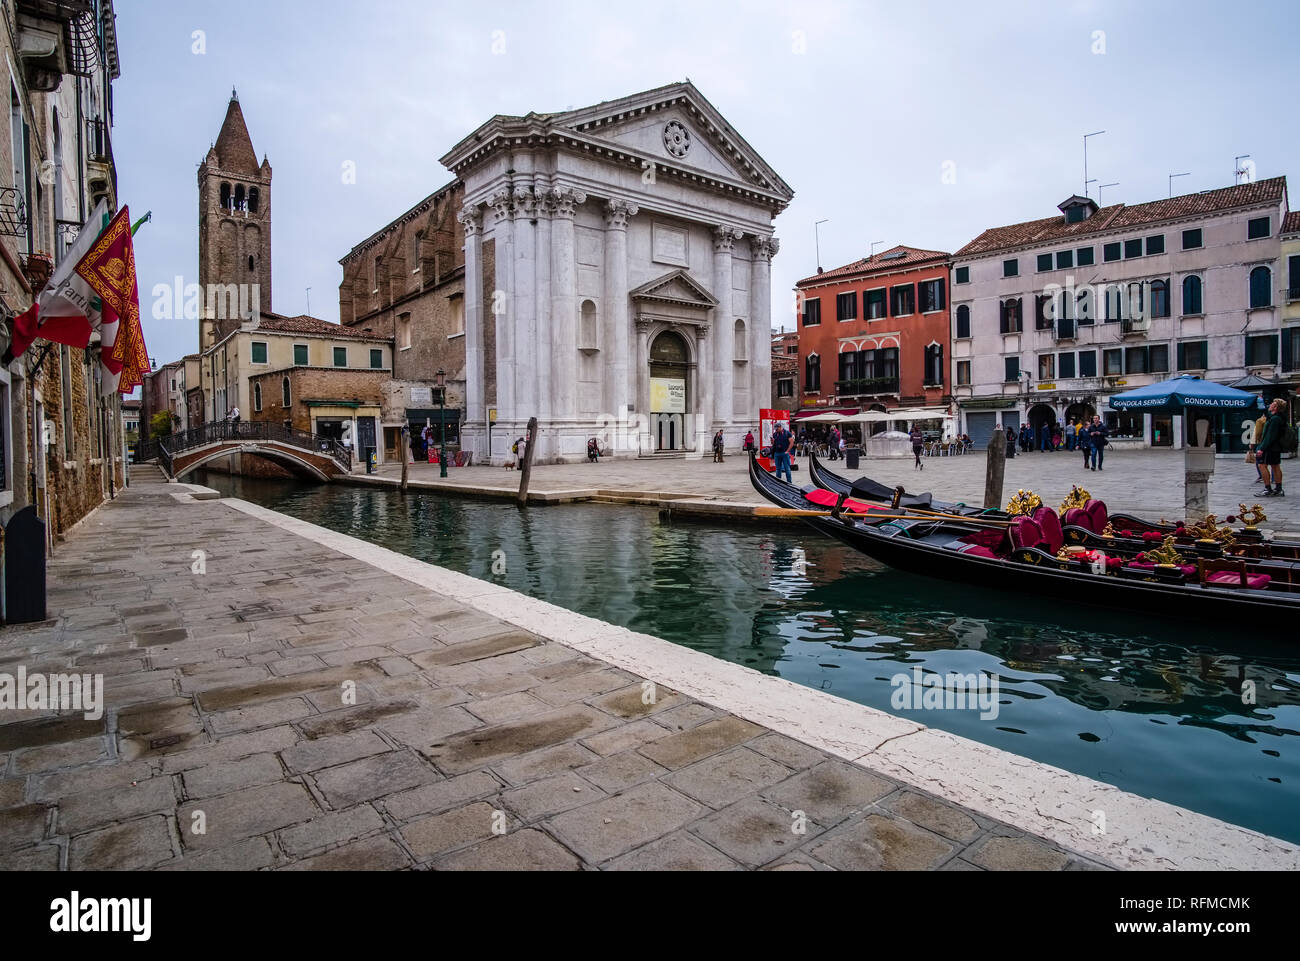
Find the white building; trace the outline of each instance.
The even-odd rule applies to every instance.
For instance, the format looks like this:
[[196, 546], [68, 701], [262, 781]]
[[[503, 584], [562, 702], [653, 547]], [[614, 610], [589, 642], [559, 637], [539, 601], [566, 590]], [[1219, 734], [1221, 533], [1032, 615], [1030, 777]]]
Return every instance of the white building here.
[[466, 408], [462, 445], [484, 458], [491, 418], [491, 460], [500, 464], [533, 415], [541, 428], [535, 456], [542, 461], [581, 460], [593, 435], [618, 455], [707, 449], [712, 432], [721, 427], [732, 446], [757, 425], [760, 408], [770, 407], [770, 262], [778, 247], [771, 222], [789, 203], [794, 193], [695, 88], [687, 81], [565, 113], [493, 117], [441, 158], [464, 184]]
[[[1091, 199], [1073, 196], [1061, 204], [1059, 216], [987, 230], [954, 254], [951, 291], [953, 391], [961, 410], [961, 428], [982, 446], [996, 427], [1051, 424], [1101, 413], [1120, 444], [1182, 447], [1182, 418], [1148, 414], [1117, 414], [1106, 403], [1111, 395], [1185, 372], [1228, 385], [1252, 373], [1268, 381], [1279, 374], [1281, 311], [1287, 300], [1279, 237], [1288, 206], [1284, 176], [1132, 206], [1121, 204], [1100, 208]], [[1218, 426], [1220, 450], [1240, 450], [1241, 425], [1224, 417]]]

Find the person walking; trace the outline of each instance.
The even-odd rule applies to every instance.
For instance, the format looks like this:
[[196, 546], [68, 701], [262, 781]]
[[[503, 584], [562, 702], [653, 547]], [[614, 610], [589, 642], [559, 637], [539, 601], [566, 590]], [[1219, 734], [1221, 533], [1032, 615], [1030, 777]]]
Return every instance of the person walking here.
[[1263, 434], [1269, 415], [1267, 409], [1255, 422], [1252, 442], [1250, 449], [1253, 455], [1251, 459], [1257, 468], [1257, 479], [1256, 483], [1263, 484], [1267, 487], [1270, 483], [1269, 473], [1266, 469], [1260, 446]]
[[1091, 469], [1092, 447], [1092, 442], [1086, 426], [1081, 424], [1076, 428], [1076, 433], [1078, 449], [1083, 453], [1083, 465], [1086, 470]]
[[786, 482], [793, 484], [790, 459], [791, 434], [779, 423], [773, 434], [771, 448], [775, 461], [775, 473], [779, 480], [784, 475]]
[[231, 408], [229, 415], [232, 436], [238, 436], [239, 428], [241, 417], [238, 407], [236, 406]]
[[723, 431], [719, 429], [714, 436], [712, 444], [714, 459], [714, 463], [719, 463], [723, 462], [724, 445]]
[[1055, 426], [1052, 431], [1052, 448], [1053, 452], [1061, 450], [1062, 446], [1062, 433], [1059, 426]]
[[918, 426], [913, 426], [909, 434], [915, 459], [914, 470], [923, 470], [924, 466], [921, 460], [921, 456], [924, 444], [923, 436]]
[[1049, 450], [1051, 441], [1050, 425], [1045, 422], [1041, 427], [1039, 431], [1039, 452], [1045, 452]]
[[1101, 420], [1099, 415], [1094, 415], [1088, 431], [1092, 446], [1092, 463], [1093, 469], [1098, 471], [1103, 470], [1104, 450], [1108, 442], [1108, 430], [1106, 426]]
[[755, 441], [752, 431], [747, 431], [743, 443], [743, 448], [745, 452], [749, 452], [755, 450]]
[[1074, 452], [1077, 438], [1077, 429], [1073, 421], [1066, 423], [1065, 432], [1066, 452]]
[[1284, 497], [1281, 458], [1287, 426], [1288, 405], [1279, 397], [1268, 406], [1268, 414], [1259, 445], [1264, 460], [1264, 464], [1271, 476], [1271, 484], [1267, 483], [1262, 496], [1271, 497]]

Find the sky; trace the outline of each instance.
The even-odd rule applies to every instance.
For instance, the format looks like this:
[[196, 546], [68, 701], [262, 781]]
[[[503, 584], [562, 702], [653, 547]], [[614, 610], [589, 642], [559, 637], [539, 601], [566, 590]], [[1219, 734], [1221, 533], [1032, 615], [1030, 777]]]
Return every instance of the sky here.
[[119, 173], [119, 202], [153, 218], [135, 237], [148, 353], [161, 364], [197, 350], [197, 321], [154, 318], [154, 286], [197, 283], [197, 168], [218, 132], [234, 86], [256, 150], [272, 164], [273, 310], [337, 320], [343, 254], [453, 177], [436, 159], [491, 116], [580, 107], [688, 78], [796, 193], [773, 227], [782, 247], [773, 264], [773, 325], [793, 325], [792, 285], [820, 264], [829, 270], [899, 243], [953, 252], [987, 228], [1055, 215], [1058, 202], [1084, 189], [1083, 136], [1102, 130], [1088, 141], [1089, 192], [1104, 203], [1138, 203], [1174, 193], [1187, 193], [1231, 185], [1236, 155], [1249, 155], [1257, 179], [1287, 174], [1300, 153], [1300, 129], [1291, 110], [1300, 7], [1294, 0], [1259, 0], [1248, 7], [1200, 0], [1024, 0], [901, 0], [897, 2], [646, 0], [445, 3], [434, 0], [117, 0], [121, 77], [114, 86], [114, 151]]

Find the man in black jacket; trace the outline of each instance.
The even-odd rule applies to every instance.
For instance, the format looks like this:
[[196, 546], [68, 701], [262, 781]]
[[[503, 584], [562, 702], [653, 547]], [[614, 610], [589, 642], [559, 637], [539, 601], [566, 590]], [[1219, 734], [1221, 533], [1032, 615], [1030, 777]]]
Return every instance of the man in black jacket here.
[[1262, 496], [1285, 496], [1282, 485], [1281, 457], [1287, 422], [1287, 403], [1280, 398], [1273, 400], [1268, 409], [1268, 417], [1260, 440], [1257, 458], [1262, 458], [1263, 469], [1271, 473], [1271, 484], [1267, 483]]
[[1091, 423], [1086, 429], [1092, 449], [1092, 470], [1103, 470], [1104, 450], [1108, 442], [1108, 429], [1098, 414], [1094, 415]]

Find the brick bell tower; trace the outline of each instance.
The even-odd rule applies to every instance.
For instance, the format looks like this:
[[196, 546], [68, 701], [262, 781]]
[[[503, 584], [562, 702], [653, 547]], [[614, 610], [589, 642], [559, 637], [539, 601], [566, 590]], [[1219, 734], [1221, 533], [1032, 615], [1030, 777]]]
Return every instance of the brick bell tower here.
[[[200, 321], [200, 351], [205, 350], [239, 327], [242, 319], [231, 305], [229, 284], [239, 290], [233, 304], [243, 303], [245, 314], [255, 307], [261, 312], [270, 312], [272, 299], [271, 224], [271, 167], [265, 156], [259, 166], [236, 93], [234, 89], [219, 135], [198, 169], [199, 205], [199, 280], [204, 300]], [[225, 289], [214, 297], [212, 285], [220, 285]]]

